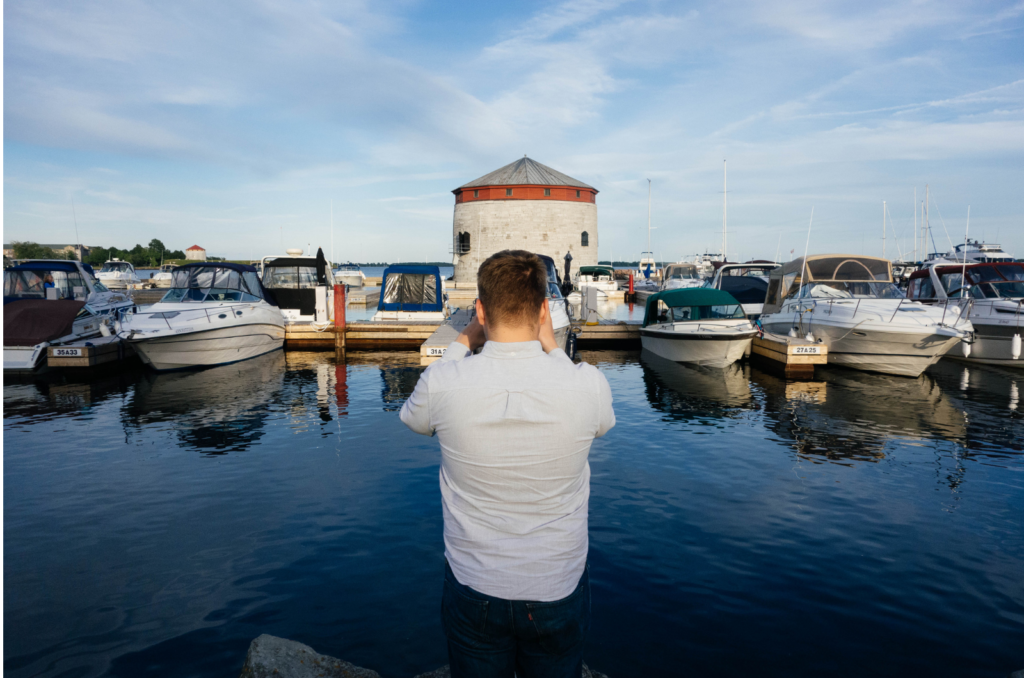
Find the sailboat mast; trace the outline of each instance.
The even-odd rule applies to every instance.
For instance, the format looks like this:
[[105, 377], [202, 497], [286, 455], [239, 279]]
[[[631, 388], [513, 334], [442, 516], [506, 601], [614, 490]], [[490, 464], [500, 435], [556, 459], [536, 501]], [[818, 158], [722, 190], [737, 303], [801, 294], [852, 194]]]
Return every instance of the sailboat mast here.
[[728, 261], [727, 256], [727, 165], [726, 160], [723, 160], [723, 233], [722, 256], [722, 262]]
[[918, 238], [918, 229], [917, 210], [916, 187], [915, 185], [914, 192], [914, 215], [915, 219], [914, 224], [914, 235], [915, 239], [914, 256], [914, 262], [919, 261], [917, 256]]
[[648, 208], [648, 253], [652, 255], [653, 260], [653, 254], [651, 251], [651, 181], [652, 180], [648, 179], [649, 185]]
[[334, 252], [334, 242], [333, 219], [333, 199], [331, 199], [330, 204], [330, 218], [331, 240], [331, 265], [334, 266], [335, 265]]
[[927, 252], [929, 244], [930, 232], [930, 228], [929, 209], [930, 205], [929, 190], [929, 185], [926, 183], [926, 199], [924, 203], [924, 210], [923, 214], [925, 235], [924, 242], [924, 252], [927, 259]]

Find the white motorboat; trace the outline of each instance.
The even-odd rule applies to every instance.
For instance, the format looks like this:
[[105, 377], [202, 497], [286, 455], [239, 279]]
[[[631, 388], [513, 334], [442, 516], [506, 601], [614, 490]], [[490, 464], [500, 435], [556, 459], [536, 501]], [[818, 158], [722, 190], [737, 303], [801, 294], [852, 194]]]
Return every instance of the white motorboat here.
[[333, 272], [334, 278], [339, 284], [344, 284], [350, 287], [363, 287], [365, 284], [366, 276], [356, 264], [348, 263], [336, 267]]
[[537, 254], [546, 267], [548, 281], [546, 298], [548, 299], [549, 307], [556, 343], [572, 358], [575, 351], [575, 336], [571, 333], [572, 310], [570, 303], [562, 294], [558, 273], [554, 261], [550, 256]]
[[135, 270], [134, 266], [130, 263], [115, 258], [104, 263], [100, 271], [96, 274], [96, 278], [108, 289], [133, 289], [140, 285], [141, 281]]
[[706, 280], [710, 280], [714, 276], [715, 270], [715, 264], [724, 261], [721, 254], [704, 252], [704, 254], [698, 254], [694, 256], [694, 264], [697, 268], [700, 276]]
[[[963, 354], [966, 361], [1010, 367], [1024, 368], [1024, 362], [1021, 358], [1021, 340], [1024, 334], [1024, 263], [973, 263], [961, 264], [934, 265], [911, 274], [907, 295], [911, 299], [944, 307], [967, 307], [969, 319], [973, 327], [973, 341]], [[960, 357], [952, 350], [949, 357]]]
[[965, 239], [964, 243], [956, 246], [946, 254], [933, 254], [929, 256], [925, 263], [965, 263], [969, 264], [976, 263], [1011, 263], [1015, 261], [1013, 256], [1005, 252], [999, 244], [984, 243], [974, 240]]
[[158, 271], [151, 276], [150, 281], [152, 287], [159, 288], [171, 288], [173, 279], [172, 272], [177, 266], [174, 264], [162, 264]]
[[659, 286], [660, 272], [651, 252], [644, 252], [641, 256], [638, 267], [634, 275], [634, 289], [654, 291], [658, 290]]
[[757, 261], [740, 264], [724, 264], [720, 266], [707, 286], [729, 292], [740, 302], [747, 317], [754, 321], [760, 317], [765, 299], [768, 286], [768, 278], [771, 271], [779, 267], [778, 263]]
[[744, 314], [738, 301], [727, 292], [705, 288], [661, 291], [648, 297], [644, 321], [640, 331], [642, 345], [644, 349], [669, 360], [718, 367], [728, 366], [740, 359], [749, 349], [757, 331]]
[[279, 308], [269, 298], [252, 266], [219, 262], [204, 262], [185, 265], [174, 269], [172, 287], [159, 302], [125, 319], [120, 336], [135, 348], [145, 364], [159, 371], [219, 365], [248, 359], [282, 348], [285, 335], [284, 319]]
[[51, 260], [27, 260], [4, 271], [4, 370], [29, 371], [42, 367], [49, 347], [116, 333], [122, 315], [134, 307], [134, 302], [125, 294], [111, 291], [91, 276], [89, 270], [78, 261]]
[[615, 278], [615, 274], [614, 269], [610, 266], [597, 265], [599, 266], [581, 266], [574, 276], [574, 285], [575, 289], [581, 291], [585, 288], [594, 288], [605, 294], [618, 291], [618, 284]]
[[828, 362], [862, 370], [916, 378], [971, 333], [972, 329], [966, 313], [957, 308], [943, 309], [908, 300], [893, 282], [891, 264], [887, 259], [857, 255], [825, 254], [799, 258], [772, 270], [760, 323], [768, 333], [808, 336], [827, 345]]
[[387, 321], [420, 322], [444, 322], [450, 314], [447, 296], [439, 267], [426, 265], [401, 264], [387, 267], [383, 272], [382, 285], [377, 311], [372, 318], [372, 322]]
[[326, 329], [334, 321], [334, 286], [336, 282], [330, 266], [323, 255], [322, 249], [318, 249], [316, 256], [302, 256], [302, 249], [289, 249], [284, 257], [265, 256], [262, 261], [262, 284], [272, 295], [287, 325], [308, 324], [319, 330]]
[[700, 287], [704, 285], [704, 281], [701, 277], [696, 266], [690, 263], [681, 263], [667, 264], [663, 270], [661, 286], [661, 290], [682, 289], [687, 289]]

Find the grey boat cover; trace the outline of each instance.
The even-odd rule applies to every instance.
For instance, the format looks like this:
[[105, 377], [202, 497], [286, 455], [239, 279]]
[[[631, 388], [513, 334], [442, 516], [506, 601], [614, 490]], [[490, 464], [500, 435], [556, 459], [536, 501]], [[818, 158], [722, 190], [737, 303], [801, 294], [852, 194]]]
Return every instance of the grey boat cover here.
[[40, 343], [60, 338], [71, 333], [74, 321], [86, 302], [73, 300], [51, 300], [29, 299], [10, 302], [4, 306], [3, 346], [34, 346]]

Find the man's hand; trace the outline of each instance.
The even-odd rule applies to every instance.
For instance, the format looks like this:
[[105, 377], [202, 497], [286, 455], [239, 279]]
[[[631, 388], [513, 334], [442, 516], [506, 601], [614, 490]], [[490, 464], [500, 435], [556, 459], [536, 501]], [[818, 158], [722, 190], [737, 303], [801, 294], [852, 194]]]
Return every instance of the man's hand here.
[[547, 299], [545, 303], [543, 318], [540, 323], [538, 339], [540, 342], [545, 353], [548, 353], [555, 348], [559, 348], [555, 339], [552, 320]]
[[463, 344], [472, 352], [485, 344], [486, 338], [483, 327], [478, 320], [478, 318], [475, 314], [469, 324], [462, 331], [458, 336], [456, 341]]

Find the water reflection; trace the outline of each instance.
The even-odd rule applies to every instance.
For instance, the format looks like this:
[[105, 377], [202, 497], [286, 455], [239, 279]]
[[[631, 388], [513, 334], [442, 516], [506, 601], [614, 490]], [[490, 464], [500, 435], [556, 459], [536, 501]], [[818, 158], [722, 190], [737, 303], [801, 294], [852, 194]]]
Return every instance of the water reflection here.
[[140, 369], [118, 369], [98, 376], [94, 373], [83, 377], [58, 373], [26, 376], [5, 376], [3, 394], [4, 416], [46, 420], [64, 416], [88, 416], [96, 406], [110, 399], [120, 399], [126, 397], [141, 372]]
[[720, 368], [673, 362], [644, 349], [641, 354], [641, 361], [644, 368], [643, 378], [648, 401], [657, 410], [674, 420], [719, 418], [735, 416], [738, 410], [756, 408], [750, 388], [749, 367], [738, 363]]
[[243, 362], [201, 370], [159, 373], [148, 371], [138, 380], [133, 397], [124, 408], [123, 423], [127, 435], [139, 434], [145, 428], [160, 421], [169, 423], [182, 444], [199, 450], [205, 454], [217, 455], [243, 451], [263, 437], [265, 421], [270, 407], [281, 401], [286, 372], [286, 360], [284, 351], [276, 351]]

